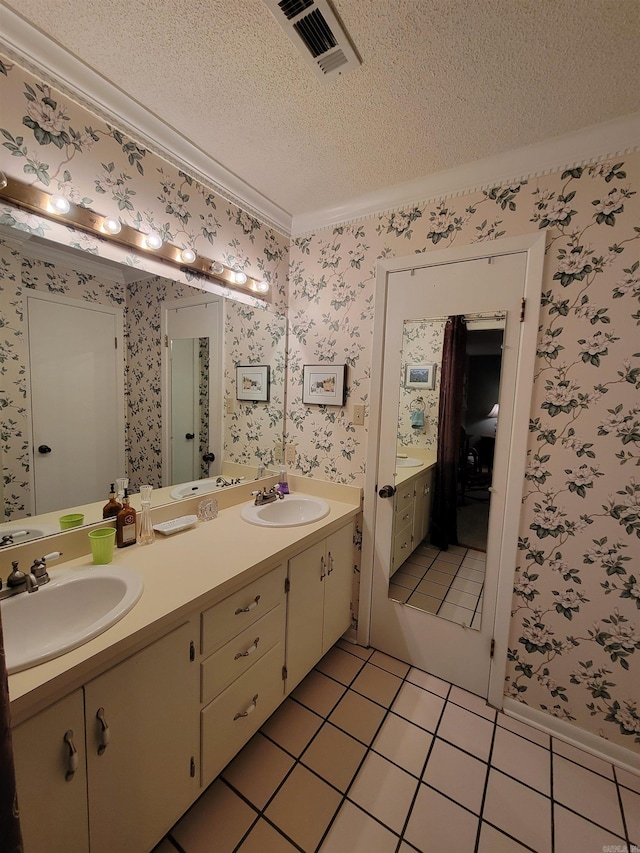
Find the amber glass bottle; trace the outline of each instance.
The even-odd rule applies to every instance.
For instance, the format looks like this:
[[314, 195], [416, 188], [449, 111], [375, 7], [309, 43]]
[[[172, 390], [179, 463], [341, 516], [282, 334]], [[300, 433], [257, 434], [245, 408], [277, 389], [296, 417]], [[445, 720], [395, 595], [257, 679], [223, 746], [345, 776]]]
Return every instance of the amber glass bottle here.
[[115, 483], [110, 485], [109, 500], [103, 508], [103, 519], [114, 517], [116, 516], [122, 508], [122, 505], [116, 500]]
[[122, 508], [118, 513], [116, 517], [116, 543], [118, 548], [125, 547], [136, 543], [136, 511], [130, 506], [129, 501], [128, 490], [125, 489]]

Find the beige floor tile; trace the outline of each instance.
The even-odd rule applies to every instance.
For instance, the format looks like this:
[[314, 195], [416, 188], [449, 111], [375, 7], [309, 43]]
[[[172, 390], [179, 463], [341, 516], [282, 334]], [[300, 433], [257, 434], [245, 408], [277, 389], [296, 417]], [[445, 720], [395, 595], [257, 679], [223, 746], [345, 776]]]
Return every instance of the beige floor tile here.
[[370, 662], [363, 667], [351, 685], [351, 689], [385, 707], [389, 707], [402, 684], [401, 678]]
[[488, 761], [493, 734], [494, 725], [486, 719], [450, 702], [446, 706], [438, 730], [438, 737], [448, 741], [472, 754], [483, 761]]
[[343, 804], [330, 830], [320, 848], [319, 853], [395, 853], [398, 838], [387, 829], [355, 805], [347, 800]]
[[429, 545], [426, 545], [423, 543], [416, 548], [415, 554], [421, 554], [419, 555], [429, 556], [435, 559], [440, 553], [439, 550]]
[[402, 586], [409, 589], [414, 589], [419, 581], [419, 577], [406, 573], [400, 569], [393, 574], [392, 578], [395, 585]]
[[464, 556], [466, 555], [468, 549], [464, 546], [458, 545], [449, 545], [447, 552], [440, 552], [442, 553], [446, 553]]
[[551, 853], [551, 801], [547, 798], [494, 769], [490, 769], [489, 779], [483, 814], [483, 818], [492, 824], [539, 853]]
[[374, 651], [372, 648], [364, 647], [348, 641], [344, 639], [340, 639], [336, 644], [336, 646], [344, 650], [365, 660], [370, 658]]
[[439, 610], [437, 615], [452, 622], [469, 627], [474, 617], [474, 611], [449, 602], [443, 602]]
[[553, 737], [552, 744], [552, 750], [554, 754], [562, 756], [609, 779], [614, 779], [613, 766], [609, 763], [579, 748]]
[[442, 600], [431, 596], [422, 594], [414, 591], [405, 601], [407, 605], [435, 615], [438, 611], [442, 603]]
[[391, 583], [390, 582], [388, 590], [388, 597], [401, 603], [405, 603], [412, 593], [412, 589]]
[[444, 699], [411, 683], [404, 683], [392, 707], [393, 712], [431, 732], [435, 732], [444, 704]]
[[463, 565], [458, 571], [456, 577], [460, 578], [469, 579], [479, 583], [483, 583], [485, 579], [485, 573], [474, 568], [470, 567], [466, 567]]
[[433, 597], [439, 600], [443, 600], [448, 590], [448, 586], [436, 583], [426, 578], [425, 580], [421, 581], [416, 588], [416, 592]]
[[548, 749], [550, 748], [550, 737], [545, 733], [532, 726], [503, 713], [499, 712], [497, 716], [497, 724], [501, 727], [520, 735], [523, 737]]
[[434, 566], [428, 570], [424, 577], [424, 580], [428, 580], [448, 587], [450, 584], [452, 579], [452, 575], [438, 570]]
[[455, 803], [425, 785], [421, 785], [411, 815], [405, 834], [406, 839], [420, 851], [433, 851], [439, 853], [468, 853], [474, 850], [477, 830], [478, 818]]
[[640, 794], [640, 776], [632, 773], [620, 767], [616, 767], [615, 770], [616, 777], [619, 784], [624, 786]]
[[405, 561], [400, 568], [404, 572], [419, 578], [425, 573], [426, 569], [430, 566], [433, 561], [431, 559], [412, 556]]
[[477, 853], [530, 853], [530, 851], [514, 840], [483, 821], [480, 833], [479, 845]]
[[453, 581], [451, 587], [452, 590], [458, 590], [472, 595], [477, 599], [482, 591], [482, 583], [462, 577], [456, 576]]
[[468, 549], [466, 553], [466, 558], [470, 560], [478, 560], [482, 562], [486, 562], [486, 552], [473, 549]]
[[449, 696], [449, 700], [476, 713], [481, 715], [494, 722], [496, 715], [496, 711], [487, 705], [486, 700], [474, 694], [464, 690], [456, 686], [452, 686]]
[[387, 716], [381, 728], [372, 745], [373, 749], [414, 776], [420, 777], [433, 738], [431, 734], [416, 726], [404, 719], [392, 713]]
[[265, 811], [265, 816], [270, 820], [305, 851], [313, 851], [319, 843], [329, 823], [340, 805], [341, 795], [327, 784], [301, 765], [297, 765]]
[[368, 746], [372, 741], [386, 712], [384, 708], [364, 697], [349, 691], [330, 715], [329, 720], [335, 725]]
[[176, 853], [176, 847], [165, 837], [152, 851], [152, 853]]
[[472, 615], [478, 601], [478, 595], [476, 595], [456, 589], [450, 588], [446, 596], [445, 601], [449, 603], [469, 609]]
[[458, 570], [458, 563], [440, 559], [436, 559], [433, 563], [429, 571], [438, 571], [443, 574], [446, 574], [450, 579], [455, 576]]
[[293, 758], [261, 734], [257, 733], [222, 773], [222, 777], [259, 810], [263, 808], [295, 762]]
[[329, 723], [325, 723], [301, 757], [302, 763], [344, 793], [351, 782], [366, 752], [366, 746]]
[[399, 834], [402, 830], [419, 781], [374, 752], [369, 752], [348, 794], [349, 799], [374, 816], [393, 831]]
[[[283, 836], [278, 832], [265, 820], [261, 818], [252, 829], [248, 836], [238, 849], [238, 853], [272, 853], [296, 853], [296, 848]], [[173, 853], [177, 853], [174, 849]]]
[[620, 791], [627, 828], [631, 843], [640, 849], [640, 794], [621, 787]]
[[476, 612], [471, 622], [470, 628], [476, 630], [480, 630], [482, 623], [482, 613], [477, 611]]
[[423, 778], [426, 783], [476, 814], [480, 812], [487, 770], [487, 765], [462, 751], [436, 738]]
[[550, 796], [550, 787], [551, 767], [549, 751], [503, 728], [496, 727], [494, 743], [491, 759], [492, 766], [545, 794]]
[[317, 671], [311, 671], [294, 691], [292, 696], [308, 708], [325, 718], [337, 703], [345, 692], [345, 687]]
[[346, 685], [350, 684], [356, 676], [364, 664], [361, 659], [341, 649], [334, 646], [319, 662], [315, 668], [324, 674]]
[[449, 683], [419, 669], [412, 667], [407, 677], [408, 681], [442, 697], [447, 697], [450, 687]]
[[454, 553], [450, 547], [447, 551], [441, 551], [436, 559], [439, 562], [443, 562], [452, 564], [456, 566], [459, 566], [463, 560], [464, 554], [463, 552]]
[[589, 819], [618, 835], [624, 835], [621, 812], [615, 783], [558, 755], [553, 756], [553, 796], [556, 801], [581, 814], [588, 815]]
[[382, 652], [376, 650], [371, 657], [369, 662], [401, 678], [405, 677], [409, 671], [410, 666], [404, 662], [388, 655]]
[[261, 731], [297, 758], [306, 747], [313, 736], [323, 723], [323, 718], [291, 699], [287, 699], [280, 707], [266, 722], [262, 727]]
[[214, 844], [217, 853], [231, 853], [257, 817], [257, 813], [220, 780], [216, 780], [204, 793], [173, 828], [170, 834], [187, 853], [210, 853]]
[[624, 839], [598, 826], [581, 816], [569, 811], [557, 803], [554, 803], [554, 826], [555, 850], [561, 853], [572, 851], [580, 851], [586, 853], [600, 853], [608, 848], [621, 851], [627, 849]]

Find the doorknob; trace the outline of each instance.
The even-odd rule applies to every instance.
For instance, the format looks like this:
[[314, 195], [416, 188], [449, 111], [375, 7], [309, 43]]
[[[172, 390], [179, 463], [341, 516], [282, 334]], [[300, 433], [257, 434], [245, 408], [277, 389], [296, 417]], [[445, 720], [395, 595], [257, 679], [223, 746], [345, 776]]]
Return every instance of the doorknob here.
[[185, 439], [190, 440], [194, 439], [195, 435], [194, 433], [189, 433], [189, 432], [185, 434]]
[[396, 492], [396, 487], [392, 485], [385, 485], [380, 489], [378, 493], [381, 498], [389, 498], [394, 496]]
[[51, 448], [45, 444], [41, 444], [38, 448], [38, 452], [42, 454], [47, 454], [51, 452]]
[[206, 452], [208, 453], [203, 454], [202, 459], [207, 463], [211, 463], [216, 460], [215, 459], [215, 454], [211, 452]]

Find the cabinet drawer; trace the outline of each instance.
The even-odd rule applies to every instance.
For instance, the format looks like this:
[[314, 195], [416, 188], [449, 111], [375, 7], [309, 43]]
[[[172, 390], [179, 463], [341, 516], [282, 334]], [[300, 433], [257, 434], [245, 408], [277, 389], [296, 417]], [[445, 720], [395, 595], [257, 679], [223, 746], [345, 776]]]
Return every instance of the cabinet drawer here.
[[394, 528], [399, 531], [412, 522], [414, 513], [412, 503], [397, 510], [396, 511], [394, 521]]
[[272, 610], [216, 651], [201, 664], [201, 702], [205, 703], [211, 700], [252, 666], [278, 642], [284, 643], [285, 618], [285, 607], [279, 603]]
[[201, 650], [204, 655], [213, 651], [254, 623], [273, 608], [276, 604], [284, 599], [284, 586], [286, 571], [283, 564], [202, 613], [202, 629]]
[[412, 482], [411, 484], [405, 484], [398, 487], [395, 497], [395, 511], [396, 515], [412, 504], [414, 496], [414, 486]]
[[411, 523], [401, 530], [394, 536], [393, 547], [393, 554], [392, 567], [394, 570], [398, 567], [408, 558], [412, 551], [412, 526]]
[[260, 727], [278, 706], [284, 697], [284, 683], [282, 679], [282, 669], [284, 661], [284, 644], [278, 643], [214, 700], [201, 711], [201, 749], [202, 785], [208, 785]]

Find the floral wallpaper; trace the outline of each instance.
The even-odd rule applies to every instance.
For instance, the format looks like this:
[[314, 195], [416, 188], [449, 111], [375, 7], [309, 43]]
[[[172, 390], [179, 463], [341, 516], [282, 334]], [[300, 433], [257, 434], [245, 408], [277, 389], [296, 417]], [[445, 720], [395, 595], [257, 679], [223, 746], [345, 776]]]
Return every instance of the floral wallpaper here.
[[[412, 321], [405, 321], [403, 332], [398, 423], [398, 444], [403, 447], [413, 446], [435, 451], [437, 449], [440, 382], [440, 370], [445, 326], [443, 322]], [[434, 389], [418, 389], [405, 386], [405, 369], [408, 364], [435, 364], [435, 378]]]
[[[532, 398], [527, 468], [520, 524], [519, 550], [505, 692], [516, 699], [640, 753], [640, 405], [638, 401], [640, 369], [640, 154], [636, 153], [432, 203], [381, 214], [300, 237], [292, 242], [289, 293], [290, 342], [287, 440], [297, 444], [300, 474], [364, 485], [367, 429], [351, 425], [352, 405], [369, 401], [376, 262], [381, 259], [544, 230], [547, 234], [540, 334]], [[320, 362], [348, 363], [348, 405], [342, 410], [301, 405], [301, 365]]]

